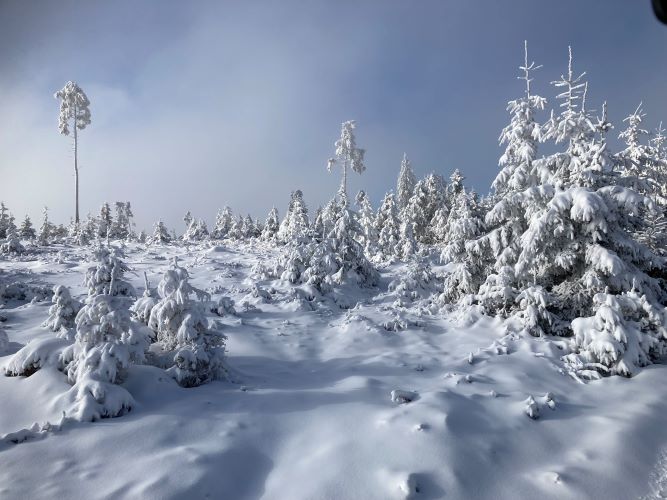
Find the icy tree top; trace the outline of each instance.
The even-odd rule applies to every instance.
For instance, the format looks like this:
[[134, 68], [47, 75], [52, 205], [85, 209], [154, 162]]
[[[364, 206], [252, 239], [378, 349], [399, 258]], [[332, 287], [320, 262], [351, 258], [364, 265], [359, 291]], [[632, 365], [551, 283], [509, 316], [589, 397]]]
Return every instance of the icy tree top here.
[[337, 161], [342, 161], [349, 164], [352, 170], [360, 174], [366, 170], [365, 166], [363, 162], [365, 150], [356, 147], [356, 141], [353, 130], [356, 128], [356, 123], [353, 119], [342, 123], [341, 134], [340, 139], [335, 142], [335, 154], [336, 158], [329, 159], [327, 167], [330, 172]]
[[59, 132], [64, 135], [69, 135], [69, 120], [73, 119], [77, 128], [81, 130], [91, 123], [91, 114], [89, 108], [90, 102], [84, 92], [75, 82], [69, 81], [63, 88], [55, 93], [54, 97], [61, 100], [59, 120]]

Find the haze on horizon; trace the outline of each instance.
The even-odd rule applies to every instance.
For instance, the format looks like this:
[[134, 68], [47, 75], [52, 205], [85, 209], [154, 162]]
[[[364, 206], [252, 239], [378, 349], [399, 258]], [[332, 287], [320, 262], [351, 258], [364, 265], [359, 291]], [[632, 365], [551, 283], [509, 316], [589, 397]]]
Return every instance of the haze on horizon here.
[[235, 212], [263, 218], [274, 204], [283, 216], [292, 189], [300, 188], [311, 211], [332, 197], [339, 183], [338, 173], [328, 174], [325, 167], [343, 120], [358, 120], [358, 145], [366, 149], [366, 173], [350, 178], [350, 193], [365, 188], [376, 206], [384, 192], [394, 188], [403, 151], [408, 154], [418, 175], [434, 171], [447, 177], [458, 167], [472, 187], [485, 194], [497, 170], [499, 132], [509, 121], [505, 102], [522, 95], [522, 83], [516, 77], [526, 38], [531, 59], [544, 66], [536, 75], [534, 89], [554, 106], [555, 90], [548, 84], [566, 70], [568, 44], [573, 46], [576, 72], [587, 71], [590, 107], [597, 109], [607, 99], [615, 137], [622, 127], [621, 120], [643, 100], [647, 129], [667, 118], [664, 84], [667, 79], [667, 29], [654, 19], [649, 2], [607, 1], [603, 2], [465, 1], [396, 1], [174, 2], [170, 1], [62, 2], [5, 0], [0, 5], [0, 111], [4, 124], [0, 131], [0, 197], [20, 220], [27, 212], [37, 224], [43, 205], [49, 206], [53, 221], [67, 223], [74, 212], [71, 140], [57, 133], [58, 102], [52, 96], [68, 79], [78, 82], [91, 100], [92, 124], [80, 134], [81, 212], [97, 214], [102, 201], [131, 200], [138, 228], [148, 228], [159, 218], [181, 231], [183, 214], [188, 210], [211, 223], [218, 208], [229, 204]]

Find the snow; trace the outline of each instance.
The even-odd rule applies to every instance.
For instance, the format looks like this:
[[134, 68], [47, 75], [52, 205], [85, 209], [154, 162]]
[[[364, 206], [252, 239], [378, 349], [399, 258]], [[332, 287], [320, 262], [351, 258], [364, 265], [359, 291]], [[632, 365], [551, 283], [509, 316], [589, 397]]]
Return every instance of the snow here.
[[[341, 309], [335, 300], [310, 289], [252, 273], [259, 265], [278, 258], [278, 248], [255, 239], [252, 244], [227, 241], [216, 246], [173, 246], [126, 244], [123, 259], [129, 269], [124, 278], [142, 295], [145, 271], [150, 283], [159, 283], [174, 258], [189, 272], [191, 285], [211, 293], [208, 321], [218, 321], [227, 337], [225, 363], [229, 377], [194, 388], [181, 388], [162, 368], [131, 364], [121, 387], [132, 396], [132, 410], [120, 417], [91, 423], [62, 418], [72, 387], [53, 359], [39, 355], [68, 344], [42, 325], [49, 314], [50, 295], [32, 292], [7, 298], [0, 327], [10, 339], [0, 363], [7, 370], [13, 354], [27, 344], [33, 346], [31, 359], [45, 359], [41, 368], [30, 376], [0, 377], [0, 414], [0, 498], [167, 498], [302, 499], [573, 498], [656, 498], [664, 484], [667, 399], [662, 391], [667, 367], [658, 363], [639, 370], [633, 378], [607, 377], [585, 384], [570, 376], [561, 358], [567, 351], [567, 341], [556, 337], [537, 337], [507, 328], [507, 323], [461, 310], [431, 314], [429, 299], [417, 294], [397, 304], [389, 283], [399, 283], [410, 264], [392, 264], [381, 268], [378, 288], [345, 287], [337, 291], [353, 308]], [[94, 258], [91, 249], [53, 245], [40, 254], [0, 261], [0, 280], [45, 287], [67, 286], [75, 300], [84, 301], [89, 290], [82, 281]], [[397, 318], [404, 326], [398, 331], [387, 331], [382, 325]], [[539, 412], [539, 419], [527, 418], [528, 399]], [[445, 268], [433, 264], [433, 275], [440, 276]]]

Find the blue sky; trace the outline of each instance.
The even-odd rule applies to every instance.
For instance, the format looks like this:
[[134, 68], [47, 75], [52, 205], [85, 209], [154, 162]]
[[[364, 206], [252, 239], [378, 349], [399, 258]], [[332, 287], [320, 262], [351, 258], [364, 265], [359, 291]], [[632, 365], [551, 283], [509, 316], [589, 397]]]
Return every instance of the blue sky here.
[[394, 187], [403, 151], [407, 152], [418, 175], [434, 171], [446, 176], [458, 167], [477, 191], [487, 192], [497, 169], [499, 131], [507, 124], [506, 102], [521, 95], [523, 82], [516, 80], [525, 38], [529, 41], [530, 57], [544, 67], [535, 75], [534, 90], [554, 104], [551, 82], [566, 70], [568, 43], [573, 46], [576, 71], [586, 71], [589, 82], [589, 107], [599, 109], [605, 99], [617, 134], [623, 118], [643, 100], [648, 129], [667, 117], [667, 29], [653, 18], [649, 0], [571, 0], [555, 2], [528, 0], [443, 0], [178, 2], [164, 1], [1, 1], [0, 14], [0, 197], [20, 219], [26, 212], [37, 219], [43, 205], [48, 205], [55, 220], [66, 223], [73, 214], [73, 183], [71, 141], [57, 132], [58, 103], [52, 96], [69, 79], [79, 82], [91, 100], [92, 124], [80, 134], [81, 212], [97, 212], [102, 201], [131, 200], [140, 227], [150, 227], [159, 217], [180, 231], [185, 210], [212, 223], [217, 209], [227, 204], [235, 211], [262, 217], [275, 204], [283, 215], [291, 190], [301, 188], [312, 211], [334, 194], [340, 178], [325, 171], [343, 120], [358, 121], [358, 145], [367, 149], [367, 172], [351, 179], [350, 190], [367, 189], [375, 206], [386, 191]]

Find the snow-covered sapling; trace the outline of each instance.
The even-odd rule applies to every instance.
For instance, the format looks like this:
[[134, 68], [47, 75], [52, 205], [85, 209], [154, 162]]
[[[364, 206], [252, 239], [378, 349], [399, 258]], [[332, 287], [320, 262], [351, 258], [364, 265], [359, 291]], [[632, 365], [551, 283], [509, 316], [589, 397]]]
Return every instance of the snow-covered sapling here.
[[53, 288], [52, 305], [49, 310], [49, 317], [42, 325], [57, 333], [58, 337], [74, 340], [74, 333], [72, 329], [75, 325], [75, 318], [82, 306], [80, 302], [72, 298], [69, 289], [63, 285], [58, 285]]
[[[197, 386], [222, 377], [225, 372], [224, 365], [225, 343], [226, 337], [215, 327], [210, 327], [206, 318], [202, 302], [210, 300], [209, 294], [188, 284], [189, 276], [186, 270], [178, 265], [176, 258], [165, 274], [158, 285], [159, 302], [152, 308], [148, 326], [157, 333], [157, 340], [162, 349], [173, 354], [173, 365], [167, 370], [181, 386], [188, 387]], [[197, 297], [197, 301], [190, 299], [192, 293]]]
[[146, 274], [144, 271], [144, 291], [141, 297], [132, 305], [130, 309], [136, 319], [142, 323], [148, 325], [150, 316], [152, 309], [158, 301], [155, 292], [151, 288]]

